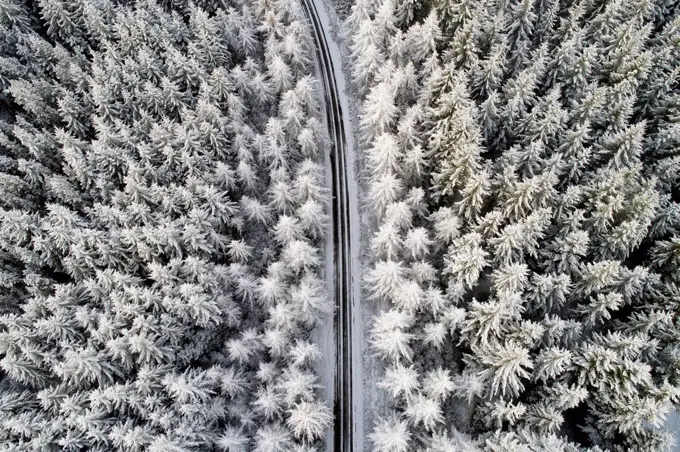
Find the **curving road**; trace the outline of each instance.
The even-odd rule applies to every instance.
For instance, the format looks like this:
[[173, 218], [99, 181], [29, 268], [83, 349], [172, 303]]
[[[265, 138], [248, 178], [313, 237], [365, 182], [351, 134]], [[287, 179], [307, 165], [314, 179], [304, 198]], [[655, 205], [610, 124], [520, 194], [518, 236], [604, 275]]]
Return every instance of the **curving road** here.
[[316, 46], [319, 74], [323, 86], [330, 145], [331, 179], [333, 227], [333, 246], [336, 308], [334, 327], [336, 363], [334, 391], [334, 408], [335, 420], [333, 432], [326, 450], [363, 452], [362, 418], [361, 323], [359, 312], [358, 243], [359, 235], [356, 184], [354, 174], [354, 157], [348, 107], [344, 93], [337, 87], [340, 83], [344, 89], [344, 75], [341, 70], [340, 53], [336, 43], [327, 39], [328, 17], [320, 0], [303, 0], [302, 4], [312, 28], [312, 33]]

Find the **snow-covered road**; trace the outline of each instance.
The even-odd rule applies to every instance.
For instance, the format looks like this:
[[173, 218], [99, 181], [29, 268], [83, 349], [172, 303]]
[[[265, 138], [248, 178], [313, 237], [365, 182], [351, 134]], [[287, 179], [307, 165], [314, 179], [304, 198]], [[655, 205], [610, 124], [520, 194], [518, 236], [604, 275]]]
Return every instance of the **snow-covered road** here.
[[[346, 82], [341, 67], [341, 55], [338, 45], [330, 36], [330, 21], [322, 0], [303, 0], [303, 5], [312, 25], [312, 33], [316, 44], [319, 74], [324, 92], [328, 131], [330, 142], [329, 155], [331, 174], [333, 235], [332, 249], [327, 249], [327, 255], [333, 257], [333, 269], [327, 267], [327, 277], [334, 282], [333, 290], [336, 307], [333, 325], [334, 334], [329, 335], [329, 331], [317, 331], [316, 337], [320, 342], [322, 348], [326, 348], [326, 359], [331, 355], [335, 358], [333, 397], [335, 423], [327, 444], [327, 451], [364, 451], [363, 424], [362, 346], [363, 338], [360, 298], [360, 234], [357, 186], [355, 170], [356, 155], [352, 134], [350, 128], [349, 107], [346, 95]], [[331, 386], [328, 380], [332, 374], [330, 370], [322, 370], [322, 380], [326, 381], [326, 391]], [[334, 339], [335, 351], [328, 350], [329, 339]]]

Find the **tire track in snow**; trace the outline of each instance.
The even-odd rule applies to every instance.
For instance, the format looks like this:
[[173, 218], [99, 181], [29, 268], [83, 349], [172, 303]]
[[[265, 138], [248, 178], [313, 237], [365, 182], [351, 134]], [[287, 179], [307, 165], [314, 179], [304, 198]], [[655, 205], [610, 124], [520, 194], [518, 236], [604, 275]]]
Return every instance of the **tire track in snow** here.
[[344, 77], [340, 70], [339, 51], [331, 52], [322, 21], [317, 10], [317, 2], [322, 11], [324, 7], [320, 0], [303, 0], [302, 4], [311, 25], [324, 93], [329, 136], [331, 140], [330, 156], [332, 171], [332, 204], [336, 310], [334, 322], [336, 346], [336, 362], [334, 408], [335, 421], [331, 443], [333, 451], [363, 451], [363, 409], [361, 355], [362, 328], [359, 307], [359, 266], [358, 241], [359, 237], [357, 191], [354, 173], [354, 156], [349, 121], [346, 103], [343, 111], [337, 79]]

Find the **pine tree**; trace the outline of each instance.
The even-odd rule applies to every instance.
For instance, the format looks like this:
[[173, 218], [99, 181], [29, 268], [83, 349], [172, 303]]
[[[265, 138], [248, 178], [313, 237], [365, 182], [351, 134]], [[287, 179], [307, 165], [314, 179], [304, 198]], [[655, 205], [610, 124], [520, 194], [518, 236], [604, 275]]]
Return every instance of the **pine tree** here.
[[405, 452], [409, 449], [411, 436], [407, 428], [406, 422], [400, 419], [396, 413], [391, 416], [379, 421], [376, 425], [373, 431], [369, 436], [374, 445], [375, 449], [380, 452], [394, 451], [395, 452]]
[[412, 315], [404, 311], [390, 310], [379, 315], [375, 320], [374, 325], [370, 333], [371, 341], [371, 345], [381, 356], [388, 357], [398, 360], [402, 358], [408, 361], [412, 360], [413, 352], [410, 342], [415, 338], [413, 334], [406, 331], [410, 328], [414, 320]]
[[427, 397], [420, 395], [409, 401], [405, 412], [407, 416], [415, 426], [417, 426], [422, 423], [423, 424], [423, 428], [429, 431], [433, 430], [437, 424], [444, 421], [440, 406], [438, 402]]
[[326, 428], [329, 427], [333, 418], [331, 412], [323, 403], [319, 402], [307, 403], [309, 402], [302, 402], [290, 410], [290, 416], [286, 422], [292, 429], [294, 435], [299, 438], [303, 438], [310, 442], [323, 437]]
[[[314, 352], [293, 339], [307, 337], [300, 320], [284, 313], [292, 287], [302, 293], [293, 298], [308, 310], [310, 323], [326, 312], [317, 275], [305, 271], [306, 277], [281, 267], [293, 257], [286, 249], [317, 239], [325, 231], [326, 203], [323, 174], [312, 161], [299, 164], [297, 134], [306, 128], [313, 134], [302, 141], [309, 158], [318, 159], [319, 110], [309, 65], [309, 30], [300, 24], [301, 12], [298, 3], [277, 4], [278, 20], [263, 28], [249, 5], [155, 4], [116, 5], [101, 0], [72, 3], [48, 1], [26, 10], [14, 1], [0, 6], [4, 34], [0, 48], [5, 66], [0, 77], [4, 112], [0, 138], [8, 156], [1, 164], [4, 197], [0, 227], [2, 254], [0, 284], [16, 301], [13, 317], [3, 318], [2, 400], [30, 389], [38, 397], [3, 413], [2, 444], [28, 449], [147, 450], [184, 450], [214, 446], [226, 450], [292, 450], [295, 444], [316, 442], [318, 434], [298, 442], [282, 423], [285, 412], [302, 399], [324, 410], [316, 395], [316, 384], [306, 367], [312, 365]], [[252, 408], [266, 384], [276, 389], [283, 403], [277, 410], [260, 398], [262, 410]], [[282, 368], [290, 358], [303, 376], [287, 386]], [[277, 360], [266, 381], [259, 382], [255, 376], [264, 358]], [[295, 218], [299, 205], [314, 202], [302, 219]], [[14, 339], [23, 334], [32, 337], [20, 345]], [[307, 258], [316, 261], [314, 247], [309, 245]], [[308, 179], [291, 181], [289, 175], [299, 173]]]

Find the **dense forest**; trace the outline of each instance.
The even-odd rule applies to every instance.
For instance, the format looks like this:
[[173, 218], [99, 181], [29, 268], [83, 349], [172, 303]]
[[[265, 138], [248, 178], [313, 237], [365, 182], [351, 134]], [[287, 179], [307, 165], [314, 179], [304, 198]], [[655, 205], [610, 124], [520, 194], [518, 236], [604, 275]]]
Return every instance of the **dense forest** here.
[[312, 77], [312, 41], [299, 1], [213, 2], [119, 2], [107, 0], [1, 0], [0, 7], [0, 441], [3, 451], [311, 451], [332, 421], [331, 409], [317, 397], [318, 379], [312, 369], [320, 352], [307, 333], [330, 308], [319, 269], [321, 254], [318, 245], [326, 231], [328, 198], [320, 158], [322, 140], [317, 81]]
[[[390, 307], [375, 318], [370, 333], [371, 346], [387, 366], [379, 386], [390, 395], [393, 410], [382, 414], [370, 437], [378, 452], [487, 450], [492, 451], [667, 450], [674, 441], [662, 424], [680, 395], [680, 191], [680, 114], [680, 20], [677, 2], [662, 0], [433, 0], [356, 0], [344, 24], [355, 88], [362, 101], [358, 132], [364, 161], [365, 199], [375, 223], [370, 242], [373, 259], [364, 273], [366, 300], [387, 300]], [[461, 415], [460, 405], [467, 405], [467, 416]]]
[[[332, 403], [321, 396], [320, 366], [335, 366], [311, 338], [312, 330], [333, 316], [335, 299], [326, 289], [333, 213], [326, 164], [336, 150], [330, 143], [314, 39], [301, 0], [0, 0], [0, 449], [9, 451], [308, 452], [322, 450], [335, 421]], [[361, 304], [383, 307], [367, 329], [370, 350], [384, 366], [377, 386], [390, 402], [387, 411], [378, 406], [367, 442], [375, 452], [668, 451], [676, 441], [663, 423], [680, 400], [680, 4], [675, 0], [355, 0], [338, 28], [352, 87], [345, 95], [359, 107], [354, 129], [359, 155], [362, 202], [366, 243]]]

